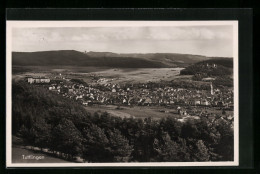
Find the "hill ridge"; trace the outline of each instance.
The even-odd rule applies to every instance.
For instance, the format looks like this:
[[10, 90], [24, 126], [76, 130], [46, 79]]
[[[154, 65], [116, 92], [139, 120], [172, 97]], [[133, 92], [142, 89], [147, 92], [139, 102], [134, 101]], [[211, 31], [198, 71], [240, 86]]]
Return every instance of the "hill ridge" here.
[[76, 66], [97, 66], [102, 67], [125, 68], [158, 68], [181, 67], [185, 67], [192, 64], [205, 60], [209, 60], [210, 58], [205, 56], [185, 54], [173, 53], [124, 53], [102, 52], [81, 52], [74, 50], [56, 50], [52, 51], [48, 51], [26, 52], [12, 52], [13, 65], [30, 66], [48, 66], [53, 65]]

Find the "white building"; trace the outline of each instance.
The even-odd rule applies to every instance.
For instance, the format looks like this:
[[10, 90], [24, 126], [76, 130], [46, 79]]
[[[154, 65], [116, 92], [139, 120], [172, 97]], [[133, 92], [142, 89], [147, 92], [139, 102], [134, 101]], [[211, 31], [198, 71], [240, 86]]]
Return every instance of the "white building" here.
[[31, 77], [29, 78], [28, 79], [28, 83], [32, 84], [33, 83], [50, 83], [50, 79], [48, 78], [43, 78], [45, 77], [41, 78], [42, 77], [36, 78]]

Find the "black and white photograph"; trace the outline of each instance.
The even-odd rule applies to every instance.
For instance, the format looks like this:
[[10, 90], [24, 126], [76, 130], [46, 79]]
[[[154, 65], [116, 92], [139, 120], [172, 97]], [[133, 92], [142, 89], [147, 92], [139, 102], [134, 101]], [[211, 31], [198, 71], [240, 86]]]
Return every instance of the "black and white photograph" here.
[[232, 21], [7, 21], [6, 82], [7, 87], [6, 154], [7, 166], [14, 167], [123, 166], [239, 166], [239, 160], [238, 83], [238, 21]]

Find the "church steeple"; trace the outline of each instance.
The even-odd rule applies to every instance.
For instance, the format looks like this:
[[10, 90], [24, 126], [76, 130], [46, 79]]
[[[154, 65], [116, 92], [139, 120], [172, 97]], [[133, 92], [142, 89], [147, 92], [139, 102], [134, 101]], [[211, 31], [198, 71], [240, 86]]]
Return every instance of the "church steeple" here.
[[214, 92], [212, 83], [212, 81], [210, 85], [211, 89], [211, 95], [214, 95]]

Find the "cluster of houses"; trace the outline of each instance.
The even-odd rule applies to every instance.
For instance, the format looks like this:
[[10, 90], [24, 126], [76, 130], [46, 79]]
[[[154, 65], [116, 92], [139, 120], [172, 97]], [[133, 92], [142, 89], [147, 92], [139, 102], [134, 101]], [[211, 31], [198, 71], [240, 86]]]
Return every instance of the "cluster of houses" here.
[[77, 101], [84, 105], [100, 104], [123, 105], [130, 105], [128, 106], [139, 105], [141, 106], [178, 105], [203, 106], [208, 107], [216, 106], [229, 108], [233, 108], [233, 90], [225, 90], [213, 89], [213, 86], [211, 84], [211, 90], [202, 90], [166, 87], [161, 88], [157, 87], [152, 89], [148, 88], [146, 84], [141, 84], [137, 87], [132, 85], [124, 86], [117, 84], [106, 83], [101, 86], [90, 86], [66, 80], [58, 81], [60, 82], [52, 81], [47, 78], [28, 78], [28, 83], [44, 83], [49, 90], [57, 93], [63, 95], [63, 96]]

